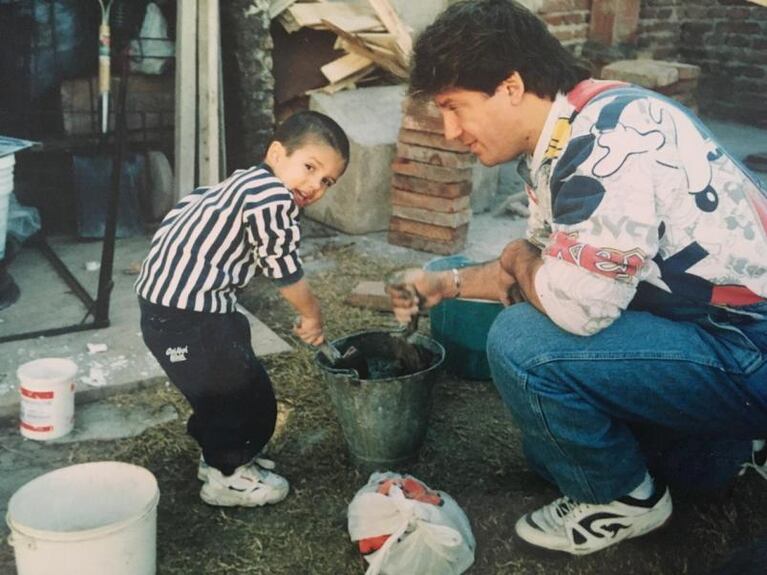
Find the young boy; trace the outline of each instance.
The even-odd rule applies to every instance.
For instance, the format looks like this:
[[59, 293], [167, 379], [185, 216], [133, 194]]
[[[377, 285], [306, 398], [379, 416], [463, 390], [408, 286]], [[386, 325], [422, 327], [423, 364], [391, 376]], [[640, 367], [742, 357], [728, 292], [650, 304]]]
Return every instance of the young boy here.
[[275, 431], [276, 403], [270, 379], [251, 348], [249, 322], [236, 308], [237, 295], [258, 271], [272, 280], [300, 317], [294, 331], [306, 344], [319, 345], [324, 340], [320, 305], [305, 281], [299, 257], [299, 208], [318, 201], [344, 172], [349, 160], [349, 142], [341, 127], [326, 115], [308, 111], [292, 115], [277, 129], [262, 164], [237, 172], [213, 187], [196, 189], [167, 214], [155, 235], [135, 286], [141, 308], [141, 328], [145, 342], [172, 382], [190, 402], [193, 411], [186, 428], [203, 450], [197, 477], [204, 481], [200, 495], [207, 504], [223, 506], [258, 506], [283, 500], [289, 491], [288, 481], [273, 472], [274, 464], [257, 456]]

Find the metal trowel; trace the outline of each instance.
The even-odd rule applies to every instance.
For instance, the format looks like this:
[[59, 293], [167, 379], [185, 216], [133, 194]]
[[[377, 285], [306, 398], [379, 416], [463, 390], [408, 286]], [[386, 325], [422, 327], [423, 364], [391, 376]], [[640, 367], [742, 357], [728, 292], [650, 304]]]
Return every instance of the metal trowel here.
[[355, 371], [360, 379], [368, 379], [369, 375], [369, 367], [366, 359], [356, 347], [351, 346], [342, 354], [331, 342], [327, 340], [318, 346], [318, 350], [325, 355], [332, 367], [338, 369], [346, 369]]
[[408, 324], [399, 329], [392, 332], [392, 340], [395, 345], [395, 356], [401, 363], [406, 373], [410, 374], [421, 370], [422, 362], [418, 346], [415, 345], [413, 336], [417, 330], [419, 318], [419, 313], [423, 304], [423, 298], [412, 285], [407, 285], [402, 282], [398, 273], [394, 273], [386, 281], [387, 286], [394, 287], [401, 289], [406, 289], [412, 292], [418, 306], [418, 311], [411, 318]]
[[[352, 370], [356, 372], [359, 379], [368, 379], [370, 374], [367, 360], [355, 346], [349, 346], [343, 354], [332, 344], [330, 340], [326, 337], [324, 342], [317, 347], [317, 350], [325, 356], [332, 368], [339, 369]], [[293, 324], [297, 327], [300, 326], [300, 318], [296, 318]]]

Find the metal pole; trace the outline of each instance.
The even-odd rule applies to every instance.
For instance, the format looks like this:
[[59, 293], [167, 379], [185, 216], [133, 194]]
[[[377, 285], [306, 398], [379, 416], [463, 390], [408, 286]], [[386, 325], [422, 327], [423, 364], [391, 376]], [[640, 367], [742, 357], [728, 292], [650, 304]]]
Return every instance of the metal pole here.
[[118, 214], [122, 166], [125, 153], [126, 137], [126, 102], [129, 64], [128, 59], [129, 47], [125, 46], [121, 52], [121, 73], [116, 112], [115, 152], [112, 170], [111, 187], [105, 226], [99, 281], [96, 302], [96, 310], [94, 318], [97, 323], [109, 322], [109, 310], [110, 296], [113, 285], [112, 277], [115, 241]]

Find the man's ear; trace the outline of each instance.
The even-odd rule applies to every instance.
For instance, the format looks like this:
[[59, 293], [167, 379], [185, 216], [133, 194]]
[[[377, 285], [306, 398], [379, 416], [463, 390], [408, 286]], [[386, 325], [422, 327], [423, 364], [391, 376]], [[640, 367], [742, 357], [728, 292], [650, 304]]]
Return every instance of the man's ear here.
[[499, 84], [497, 90], [500, 90], [503, 94], [511, 99], [512, 104], [516, 105], [520, 103], [525, 92], [525, 88], [524, 81], [518, 72], [515, 71]]

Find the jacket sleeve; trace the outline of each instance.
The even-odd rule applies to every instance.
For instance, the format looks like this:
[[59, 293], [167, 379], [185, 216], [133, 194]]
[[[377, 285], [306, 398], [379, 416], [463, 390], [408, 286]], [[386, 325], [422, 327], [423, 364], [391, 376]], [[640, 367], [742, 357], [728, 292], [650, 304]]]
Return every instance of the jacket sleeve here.
[[653, 124], [653, 120], [636, 101], [596, 106], [588, 105], [574, 123], [571, 138], [552, 171], [550, 181], [552, 221], [550, 233], [542, 253], [544, 262], [535, 279], [536, 292], [548, 316], [563, 329], [578, 335], [592, 335], [610, 325], [632, 301], [639, 282], [654, 264], [652, 259], [658, 251], [659, 224], [655, 201], [657, 151], [668, 145], [666, 135]]
[[300, 232], [297, 209], [290, 197], [286, 194], [276, 194], [274, 198], [261, 202], [259, 206], [246, 213], [248, 232], [257, 266], [267, 278], [274, 279], [278, 286], [285, 286], [296, 282], [304, 276], [299, 255]]

